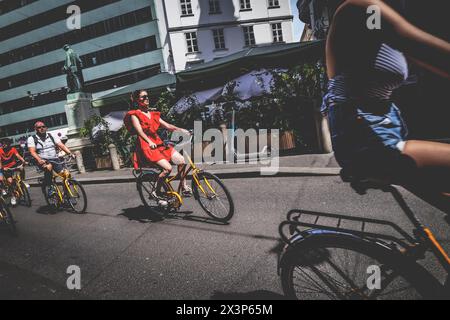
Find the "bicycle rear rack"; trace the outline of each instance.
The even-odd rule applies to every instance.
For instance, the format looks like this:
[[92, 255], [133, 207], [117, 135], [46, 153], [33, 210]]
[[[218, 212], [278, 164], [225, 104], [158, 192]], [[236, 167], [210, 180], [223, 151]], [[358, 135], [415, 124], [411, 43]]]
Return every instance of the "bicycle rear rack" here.
[[[397, 225], [389, 221], [366, 218], [335, 214], [310, 211], [295, 209], [290, 211], [287, 216], [287, 221], [282, 222], [279, 227], [279, 232], [283, 241], [288, 244], [291, 242], [284, 232], [284, 227], [289, 226], [290, 236], [294, 235], [295, 232], [302, 233], [307, 229], [324, 230], [340, 233], [353, 235], [365, 238], [375, 238], [375, 239], [391, 241], [405, 248], [417, 243], [417, 240], [412, 237]], [[379, 225], [389, 228], [395, 232], [397, 236], [366, 231], [370, 225]], [[359, 228], [354, 228], [350, 229], [342, 226], [347, 222], [359, 223]], [[326, 224], [321, 222], [321, 218], [325, 218], [331, 222]], [[305, 222], [305, 218], [309, 218], [309, 222]], [[303, 231], [300, 227], [304, 227]], [[332, 225], [331, 221], [335, 222]]]

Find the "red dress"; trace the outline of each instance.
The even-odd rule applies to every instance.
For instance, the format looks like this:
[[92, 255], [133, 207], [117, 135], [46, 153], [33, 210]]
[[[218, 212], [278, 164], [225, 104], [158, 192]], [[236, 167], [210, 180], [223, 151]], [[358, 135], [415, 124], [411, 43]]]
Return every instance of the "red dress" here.
[[[173, 147], [166, 148], [164, 145], [153, 150], [147, 142], [143, 138], [138, 135], [136, 142], [136, 150], [133, 156], [134, 169], [145, 167], [164, 159], [170, 161], [173, 153]], [[132, 110], [127, 113], [125, 117], [130, 117], [134, 115], [138, 118], [141, 126], [144, 132], [152, 142], [158, 145], [162, 144], [163, 142], [157, 134], [157, 131], [160, 126], [160, 112], [150, 112], [150, 118], [140, 110]]]

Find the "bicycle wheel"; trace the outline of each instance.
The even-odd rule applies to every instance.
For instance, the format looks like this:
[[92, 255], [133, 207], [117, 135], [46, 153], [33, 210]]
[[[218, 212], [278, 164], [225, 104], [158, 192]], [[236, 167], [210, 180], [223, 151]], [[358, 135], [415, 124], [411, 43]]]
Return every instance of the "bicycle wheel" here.
[[72, 180], [68, 180], [68, 186], [69, 190], [66, 190], [65, 195], [68, 202], [73, 211], [80, 214], [85, 213], [87, 208], [87, 198], [86, 193], [82, 185], [82, 184], [75, 180], [71, 179]]
[[[48, 206], [55, 212], [59, 210], [61, 206], [60, 200], [57, 192], [54, 191], [56, 187], [57, 186], [51, 185], [52, 186], [44, 185], [41, 188], [45, 200]], [[51, 196], [49, 196], [50, 188], [54, 188], [51, 194]]]
[[199, 203], [202, 208], [208, 215], [217, 220], [224, 222], [226, 222], [230, 220], [234, 214], [234, 204], [231, 195], [226, 187], [218, 177], [208, 172], [202, 172], [198, 174], [199, 183], [201, 188], [197, 184], [193, 178], [192, 183], [192, 188], [195, 198]]
[[2, 218], [6, 224], [11, 235], [16, 236], [17, 236], [17, 232], [16, 223], [13, 217], [12, 213], [9, 208], [3, 200], [1, 200], [0, 203], [0, 214]]
[[168, 212], [168, 207], [164, 207], [160, 206], [159, 201], [161, 199], [169, 201], [169, 199], [162, 199], [165, 198], [161, 195], [159, 200], [153, 196], [155, 193], [160, 194], [163, 194], [166, 189], [164, 185], [163, 190], [157, 190], [157, 184], [159, 177], [157, 173], [154, 173], [148, 173], [144, 174], [137, 179], [137, 189], [142, 202], [147, 209], [151, 212], [155, 214], [164, 214]]
[[412, 259], [406, 258], [400, 254], [378, 244], [348, 235], [335, 235], [313, 235], [291, 245], [282, 256], [280, 264], [280, 273], [283, 292], [289, 299], [308, 300], [322, 300], [399, 299], [430, 299], [441, 298], [442, 288], [436, 280]]
[[21, 199], [19, 200], [23, 201], [24, 205], [28, 207], [31, 207], [32, 202], [30, 194], [28, 189], [23, 181], [20, 183], [21, 195]]

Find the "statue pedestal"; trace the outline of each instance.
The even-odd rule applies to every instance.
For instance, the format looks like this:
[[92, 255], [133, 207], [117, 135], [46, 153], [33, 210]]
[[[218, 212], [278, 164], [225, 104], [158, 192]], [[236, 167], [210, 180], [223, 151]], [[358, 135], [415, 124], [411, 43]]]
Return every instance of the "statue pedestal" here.
[[91, 104], [92, 100], [92, 95], [89, 93], [79, 92], [77, 93], [72, 93], [67, 95], [67, 101], [65, 105], [65, 109], [68, 123], [68, 130], [67, 135], [68, 139], [66, 146], [77, 155], [77, 165], [80, 173], [84, 173], [85, 171], [84, 165], [81, 153], [83, 149], [91, 145], [90, 139], [80, 137], [80, 128], [84, 126], [84, 121], [94, 115], [99, 115], [99, 111], [97, 109], [93, 109]]

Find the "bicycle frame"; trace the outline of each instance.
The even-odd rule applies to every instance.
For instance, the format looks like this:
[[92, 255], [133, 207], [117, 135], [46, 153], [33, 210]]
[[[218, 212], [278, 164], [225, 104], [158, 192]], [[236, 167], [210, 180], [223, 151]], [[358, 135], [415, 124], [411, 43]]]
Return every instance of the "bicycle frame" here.
[[[379, 220], [363, 218], [341, 215], [299, 210], [291, 210], [287, 217], [288, 221], [285, 221], [280, 224], [279, 229], [282, 240], [289, 245], [291, 241], [283, 234], [283, 228], [287, 226], [312, 228], [318, 230], [324, 230], [351, 235], [375, 242], [382, 240], [392, 241], [400, 245], [417, 257], [429, 249], [431, 250], [448, 274], [450, 274], [450, 259], [448, 255], [439, 243], [430, 229], [423, 225], [406, 203], [398, 190], [394, 186], [390, 186], [385, 190], [391, 194], [414, 226], [414, 238], [410, 236], [399, 227], [391, 222]], [[408, 245], [401, 239], [391, 236], [367, 232], [363, 229], [366, 223], [371, 223], [391, 227], [407, 241], [412, 245]], [[362, 227], [359, 231], [340, 227], [341, 220], [347, 220], [362, 222]], [[337, 219], [337, 226], [333, 227], [322, 225], [317, 223], [320, 217], [333, 218]], [[301, 214], [312, 215], [318, 216], [315, 223], [309, 223], [297, 221]], [[298, 213], [297, 217], [293, 216]]]
[[[59, 203], [64, 203], [64, 195], [66, 191], [71, 197], [74, 197], [74, 194], [73, 194], [69, 185], [69, 181], [72, 177], [70, 171], [66, 168], [66, 164], [64, 161], [63, 166], [64, 164], [64, 168], [60, 173], [56, 173], [53, 169], [52, 172], [52, 183], [54, 186], [57, 192]], [[57, 180], [59, 178], [63, 179], [61, 180], [64, 189], [62, 190], [59, 188]], [[50, 163], [56, 163], [56, 161], [53, 161], [49, 160]]]
[[[188, 162], [188, 168], [184, 170], [184, 174], [182, 175], [179, 171], [175, 176], [166, 178], [165, 182], [168, 188], [172, 194], [176, 190], [172, 187], [171, 183], [178, 178], [181, 180], [186, 178], [188, 174], [192, 171], [192, 178], [201, 192], [205, 194], [207, 194], [200, 182], [198, 175], [202, 171], [198, 168], [197, 168], [189, 155], [186, 155]], [[209, 189], [215, 194], [216, 194], [214, 190], [207, 180], [205, 180], [205, 182]], [[180, 192], [182, 191], [182, 187], [181, 182], [180, 184], [177, 191], [175, 192], [179, 195], [183, 193]]]
[[12, 178], [13, 180], [14, 181], [10, 184], [8, 181], [8, 179], [5, 179], [5, 184], [9, 186], [15, 186], [15, 188], [19, 194], [18, 195], [19, 197], [23, 196], [24, 193], [21, 186], [22, 178], [20, 174], [20, 169], [23, 168], [23, 164], [19, 166], [6, 169], [10, 171], [14, 171]]

